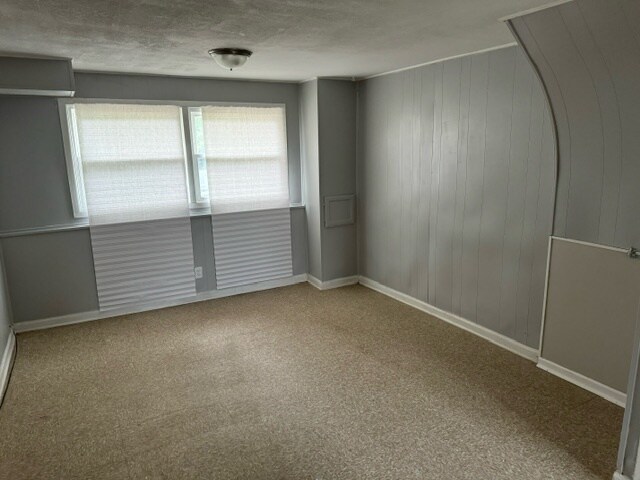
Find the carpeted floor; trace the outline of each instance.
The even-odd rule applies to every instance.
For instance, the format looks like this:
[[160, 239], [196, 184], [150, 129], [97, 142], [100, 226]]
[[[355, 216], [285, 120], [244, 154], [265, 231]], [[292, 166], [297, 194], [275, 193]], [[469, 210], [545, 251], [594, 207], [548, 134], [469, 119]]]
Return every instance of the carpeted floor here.
[[556, 479], [569, 480], [610, 479], [614, 469], [622, 409], [536, 368], [534, 364], [454, 327], [361, 286], [321, 292], [306, 284], [22, 335], [18, 335], [18, 355], [4, 404], [0, 410], [0, 478], [5, 479], [333, 479]]

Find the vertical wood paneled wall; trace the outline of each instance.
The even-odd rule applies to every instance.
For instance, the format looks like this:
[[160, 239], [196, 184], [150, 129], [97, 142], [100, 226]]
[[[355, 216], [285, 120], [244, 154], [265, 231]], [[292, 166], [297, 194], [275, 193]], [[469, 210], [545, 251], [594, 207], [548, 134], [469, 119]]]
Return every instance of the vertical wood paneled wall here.
[[548, 237], [551, 233], [555, 184], [555, 149], [551, 119], [541, 86], [523, 52], [516, 46], [360, 81], [358, 95], [358, 168], [359, 266], [361, 275], [526, 344], [537, 347], [540, 331]]
[[577, 0], [515, 19], [510, 24], [536, 66], [547, 89], [557, 125], [559, 172], [554, 235], [625, 248], [640, 243], [640, 3], [635, 0]]

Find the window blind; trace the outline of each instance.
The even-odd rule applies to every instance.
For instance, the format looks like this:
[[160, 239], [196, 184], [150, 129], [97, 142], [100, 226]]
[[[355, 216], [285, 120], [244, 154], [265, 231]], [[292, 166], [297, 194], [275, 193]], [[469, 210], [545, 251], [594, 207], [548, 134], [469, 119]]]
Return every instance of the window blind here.
[[181, 108], [174, 106], [108, 104], [76, 104], [74, 108], [77, 131], [77, 148], [82, 167], [87, 208], [91, 225], [188, 216], [189, 200], [187, 182]]
[[291, 224], [289, 207], [283, 209], [242, 212], [214, 215], [212, 218], [217, 289], [222, 289], [274, 279], [292, 276]]
[[285, 112], [283, 107], [208, 106], [202, 108], [204, 150], [206, 155], [210, 200], [213, 214], [289, 207], [288, 172], [286, 137]]
[[170, 219], [107, 225], [91, 226], [91, 238], [100, 310], [104, 310], [142, 304], [162, 300], [167, 300], [195, 295], [194, 263], [190, 219], [186, 218]]

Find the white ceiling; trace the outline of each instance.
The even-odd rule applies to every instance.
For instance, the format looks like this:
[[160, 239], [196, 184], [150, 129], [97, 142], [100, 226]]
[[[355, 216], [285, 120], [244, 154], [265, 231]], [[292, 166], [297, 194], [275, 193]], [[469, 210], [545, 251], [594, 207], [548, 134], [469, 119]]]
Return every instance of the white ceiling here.
[[[0, 0], [0, 47], [4, 53], [72, 57], [75, 70], [126, 72], [190, 76], [243, 78], [299, 81], [319, 76], [340, 77], [362, 77], [510, 43], [513, 39], [506, 26], [498, 21], [500, 17], [544, 5], [548, 0], [114, 0]], [[210, 48], [226, 46], [248, 48], [255, 53], [244, 68], [228, 73], [216, 65], [206, 53]]]

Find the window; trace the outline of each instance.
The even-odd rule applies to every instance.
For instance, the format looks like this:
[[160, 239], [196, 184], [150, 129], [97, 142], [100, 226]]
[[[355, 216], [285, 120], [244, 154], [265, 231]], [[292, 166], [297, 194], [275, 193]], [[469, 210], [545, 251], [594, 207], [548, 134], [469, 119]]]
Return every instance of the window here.
[[194, 195], [194, 200], [197, 205], [209, 205], [209, 189], [207, 175], [207, 168], [205, 150], [203, 124], [201, 110], [198, 108], [191, 108], [189, 111], [189, 123], [193, 161]]
[[188, 215], [189, 206], [199, 208], [211, 206], [212, 214], [285, 207], [289, 205], [285, 110], [283, 106], [220, 106], [184, 107], [173, 105], [88, 103], [62, 103], [61, 110], [66, 126], [65, 143], [72, 200], [75, 217], [92, 217], [92, 223], [113, 223]]
[[78, 212], [90, 217], [92, 223], [118, 223], [184, 216], [188, 215], [189, 192], [187, 186], [186, 159], [182, 127], [181, 108], [171, 106], [109, 104], [78, 104], [66, 106], [69, 125], [69, 140], [73, 162], [72, 174]]
[[202, 123], [202, 136], [194, 135], [204, 143], [198, 146], [198, 151], [204, 151], [206, 157], [207, 173], [212, 210], [213, 214], [288, 207], [289, 201], [285, 116], [284, 108], [276, 106], [272, 107], [234, 106], [209, 106], [191, 110], [191, 119], [195, 125], [191, 131], [198, 131]]

